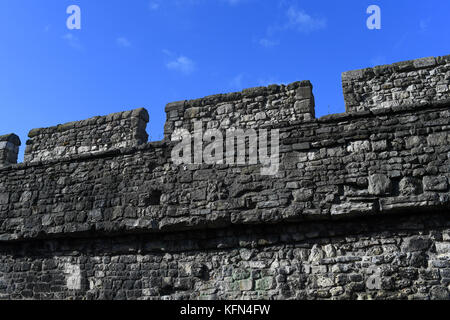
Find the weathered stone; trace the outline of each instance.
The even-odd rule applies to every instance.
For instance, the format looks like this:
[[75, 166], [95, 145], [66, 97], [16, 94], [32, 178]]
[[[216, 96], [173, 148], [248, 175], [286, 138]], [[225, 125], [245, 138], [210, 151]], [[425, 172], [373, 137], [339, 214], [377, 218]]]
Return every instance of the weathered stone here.
[[406, 251], [407, 252], [421, 251], [425, 251], [430, 247], [431, 243], [430, 239], [429, 238], [419, 237], [410, 237], [412, 238], [405, 239], [404, 243], [402, 245], [402, 250]]
[[241, 291], [249, 291], [253, 290], [254, 285], [254, 281], [251, 279], [247, 279], [239, 281], [239, 287]]
[[391, 193], [391, 181], [386, 175], [380, 174], [375, 174], [370, 176], [369, 177], [369, 185], [368, 189], [370, 194], [377, 195], [386, 195]]
[[420, 188], [419, 181], [418, 182], [415, 178], [409, 177], [405, 177], [400, 181], [399, 186], [400, 192], [402, 195], [409, 196], [418, 194], [420, 192]]
[[[344, 89], [350, 112], [315, 119], [312, 86], [308, 81], [246, 90], [239, 92], [168, 104], [164, 141], [146, 143], [145, 127], [149, 113], [141, 109], [31, 131], [26, 153], [34, 160], [17, 165], [6, 155], [8, 163], [0, 168], [0, 299], [358, 299], [447, 299], [450, 280], [448, 207], [450, 203], [448, 180], [450, 176], [448, 138], [450, 119], [448, 92], [439, 86], [446, 86], [449, 58], [437, 58], [434, 65], [413, 62], [355, 72], [345, 78]], [[274, 176], [261, 175], [261, 162], [236, 164], [174, 163], [172, 152], [179, 142], [171, 139], [175, 133], [193, 133], [193, 124], [201, 120], [207, 129], [253, 129], [261, 138], [262, 127], [274, 137], [279, 129], [279, 155]], [[0, 137], [0, 150], [10, 154], [18, 151], [17, 139]], [[268, 145], [277, 145], [271, 138]]]
[[347, 112], [353, 112], [367, 110], [374, 112], [379, 112], [391, 108], [395, 108], [399, 107], [403, 104], [411, 104], [417, 101], [444, 101], [450, 98], [450, 94], [447, 85], [443, 84], [435, 85], [439, 81], [442, 70], [448, 63], [445, 59], [432, 57], [428, 57], [411, 61], [401, 62], [396, 64], [346, 72], [342, 74], [344, 96]]
[[298, 202], [303, 202], [312, 200], [312, 199], [314, 195], [314, 189], [304, 188], [303, 189], [297, 190], [293, 192], [293, 196], [295, 201]]
[[432, 301], [433, 300], [450, 300], [450, 296], [449, 292], [447, 288], [442, 286], [434, 286], [430, 291]]
[[447, 191], [448, 187], [448, 182], [447, 177], [443, 176], [427, 176], [423, 178], [424, 191]]
[[256, 285], [255, 289], [258, 291], [267, 291], [273, 289], [275, 282], [273, 278], [271, 277], [267, 277], [257, 280], [256, 281]]
[[0, 205], [4, 204], [8, 204], [9, 202], [9, 193], [0, 193]]

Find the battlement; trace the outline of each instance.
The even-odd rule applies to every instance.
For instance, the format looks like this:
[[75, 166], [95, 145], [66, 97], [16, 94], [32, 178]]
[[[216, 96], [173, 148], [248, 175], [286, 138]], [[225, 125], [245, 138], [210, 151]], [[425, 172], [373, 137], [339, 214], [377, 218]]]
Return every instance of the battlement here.
[[193, 129], [193, 123], [200, 120], [208, 123], [208, 129], [220, 129], [225, 130], [232, 127], [246, 129], [251, 128], [253, 129], [297, 121], [302, 121], [306, 122], [315, 119], [315, 105], [312, 85], [309, 81], [293, 82], [288, 85], [273, 85], [266, 87], [256, 87], [233, 93], [216, 95], [194, 100], [170, 103], [166, 106], [167, 120], [165, 127], [165, 138], [168, 139], [177, 129], [186, 129], [191, 133]]
[[[286, 125], [312, 122], [316, 121], [315, 114], [315, 102], [312, 85], [308, 80], [284, 85], [275, 85], [246, 89], [240, 92], [208, 96], [200, 99], [180, 101], [166, 104], [167, 120], [164, 129], [164, 138], [167, 142], [177, 130], [185, 129], [192, 133], [195, 121], [202, 121], [207, 128], [226, 130], [230, 128], [248, 129], [282, 127]], [[342, 82], [347, 115], [369, 111], [375, 113], [385, 110], [396, 110], [410, 106], [421, 106], [436, 102], [445, 102], [450, 100], [450, 56], [430, 57], [371, 68], [350, 71], [342, 73]], [[56, 159], [77, 155], [84, 155], [145, 144], [147, 140], [146, 125], [148, 121], [148, 113], [144, 108], [60, 125], [48, 128], [34, 129], [30, 131], [24, 158], [24, 162], [31, 162]], [[4, 165], [16, 163], [8, 161]], [[332, 115], [324, 118], [332, 118], [337, 116]], [[12, 152], [10, 158], [15, 158]]]
[[25, 152], [25, 162], [31, 162], [62, 158], [78, 154], [87, 154], [96, 153], [116, 148], [124, 148], [136, 146], [147, 142], [148, 138], [146, 131], [146, 126], [149, 120], [148, 112], [144, 109], [137, 109], [135, 110], [116, 113], [101, 117], [99, 116], [85, 120], [63, 124], [54, 127], [34, 129], [29, 132], [29, 138]]
[[444, 56], [442, 57], [431, 57], [401, 62], [390, 65], [386, 65], [346, 72], [342, 73], [342, 81], [347, 112], [369, 110], [411, 104], [424, 103], [450, 99], [450, 56]]
[[0, 136], [0, 167], [9, 165], [17, 163], [17, 159], [19, 150], [19, 147], [21, 144], [20, 138], [14, 134], [9, 134], [7, 135]]

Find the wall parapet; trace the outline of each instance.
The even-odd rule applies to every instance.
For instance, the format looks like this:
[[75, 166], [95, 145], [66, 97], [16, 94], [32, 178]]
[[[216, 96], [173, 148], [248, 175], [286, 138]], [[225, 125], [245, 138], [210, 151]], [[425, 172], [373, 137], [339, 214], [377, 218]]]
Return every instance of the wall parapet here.
[[450, 55], [441, 57], [430, 57], [395, 63], [391, 65], [384, 65], [371, 68], [350, 71], [342, 73], [342, 81], [347, 112], [368, 110], [378, 108], [383, 108], [419, 102], [423, 103], [448, 99], [450, 98]]
[[16, 164], [19, 150], [19, 147], [21, 144], [20, 138], [14, 134], [4, 135], [0, 136], [0, 167], [9, 165]]
[[146, 126], [149, 120], [148, 111], [142, 108], [129, 111], [116, 113], [105, 116], [98, 116], [85, 120], [67, 123], [52, 127], [34, 129], [29, 132], [29, 138], [25, 152], [25, 162], [30, 162], [62, 158], [75, 154], [92, 153], [99, 152], [115, 148], [123, 148], [130, 147], [146, 143], [148, 139], [148, 135], [146, 131]]
[[260, 128], [266, 125], [271, 125], [296, 121], [308, 122], [315, 119], [315, 104], [312, 84], [308, 81], [300, 81], [285, 85], [273, 85], [266, 87], [255, 87], [238, 92], [208, 96], [200, 99], [180, 101], [167, 104], [166, 108], [167, 118], [165, 129], [165, 138], [170, 140], [172, 135], [176, 130], [185, 129], [192, 133], [194, 121], [208, 121], [208, 129], [227, 129], [233, 127], [245, 129], [252, 128]]

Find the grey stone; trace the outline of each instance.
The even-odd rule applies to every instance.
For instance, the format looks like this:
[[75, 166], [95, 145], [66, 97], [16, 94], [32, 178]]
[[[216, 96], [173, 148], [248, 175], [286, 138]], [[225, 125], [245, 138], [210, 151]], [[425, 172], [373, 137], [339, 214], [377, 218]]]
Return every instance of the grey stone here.
[[314, 190], [312, 189], [307, 188], [303, 188], [293, 192], [293, 196], [295, 201], [298, 202], [303, 202], [312, 200], [314, 195]]
[[430, 291], [432, 300], [450, 300], [450, 296], [449, 292], [447, 288], [442, 286], [434, 286]]
[[386, 195], [391, 193], [391, 181], [386, 175], [380, 174], [375, 174], [370, 176], [369, 177], [369, 183], [368, 190], [370, 194], [377, 195]]
[[[447, 299], [450, 280], [448, 207], [450, 202], [448, 180], [450, 176], [448, 134], [450, 128], [449, 93], [439, 86], [448, 85], [447, 58], [437, 58], [435, 63], [409, 62], [362, 70], [346, 77], [343, 84], [348, 113], [315, 119], [312, 86], [308, 81], [253, 89], [168, 104], [164, 140], [148, 143], [145, 128], [149, 114], [141, 109], [31, 131], [24, 164], [14, 164], [19, 145], [13, 135], [0, 138], [0, 299], [159, 299], [164, 300], [221, 299]], [[178, 142], [169, 138], [181, 129], [193, 132], [193, 121], [203, 121], [205, 128], [275, 129], [280, 133], [279, 164], [275, 176], [261, 176], [261, 164], [175, 164], [171, 154]]]
[[399, 185], [400, 193], [403, 195], [407, 196], [416, 195], [420, 193], [420, 188], [419, 181], [414, 178], [410, 177], [405, 177], [400, 181]]
[[447, 177], [443, 176], [427, 176], [423, 178], [424, 191], [447, 191], [448, 187], [448, 182]]
[[429, 238], [419, 237], [410, 237], [412, 238], [407, 238], [402, 245], [402, 250], [406, 251], [407, 252], [421, 251], [425, 251], [430, 248], [431, 242]]

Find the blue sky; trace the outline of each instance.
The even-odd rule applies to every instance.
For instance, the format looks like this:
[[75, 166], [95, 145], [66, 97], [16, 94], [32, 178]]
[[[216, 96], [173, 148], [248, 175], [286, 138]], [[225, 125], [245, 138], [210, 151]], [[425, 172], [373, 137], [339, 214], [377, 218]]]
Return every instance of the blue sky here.
[[[317, 116], [345, 111], [341, 86], [341, 72], [371, 66], [424, 57], [450, 54], [450, 25], [449, 20], [450, 2], [446, 0], [413, 1], [409, 0], [283, 1], [264, 0], [60, 0], [0, 0], [0, 134], [15, 132], [22, 140], [21, 155], [22, 159], [29, 130], [140, 107], [148, 108], [151, 119], [147, 130], [152, 140], [161, 139], [165, 118], [164, 107], [167, 102], [202, 97], [206, 95], [237, 91], [249, 87], [311, 79], [314, 86]], [[370, 30], [366, 27], [367, 7], [372, 4], [380, 5], [382, 16], [382, 30]], [[81, 30], [68, 30], [66, 8], [74, 4], [81, 8]]]

